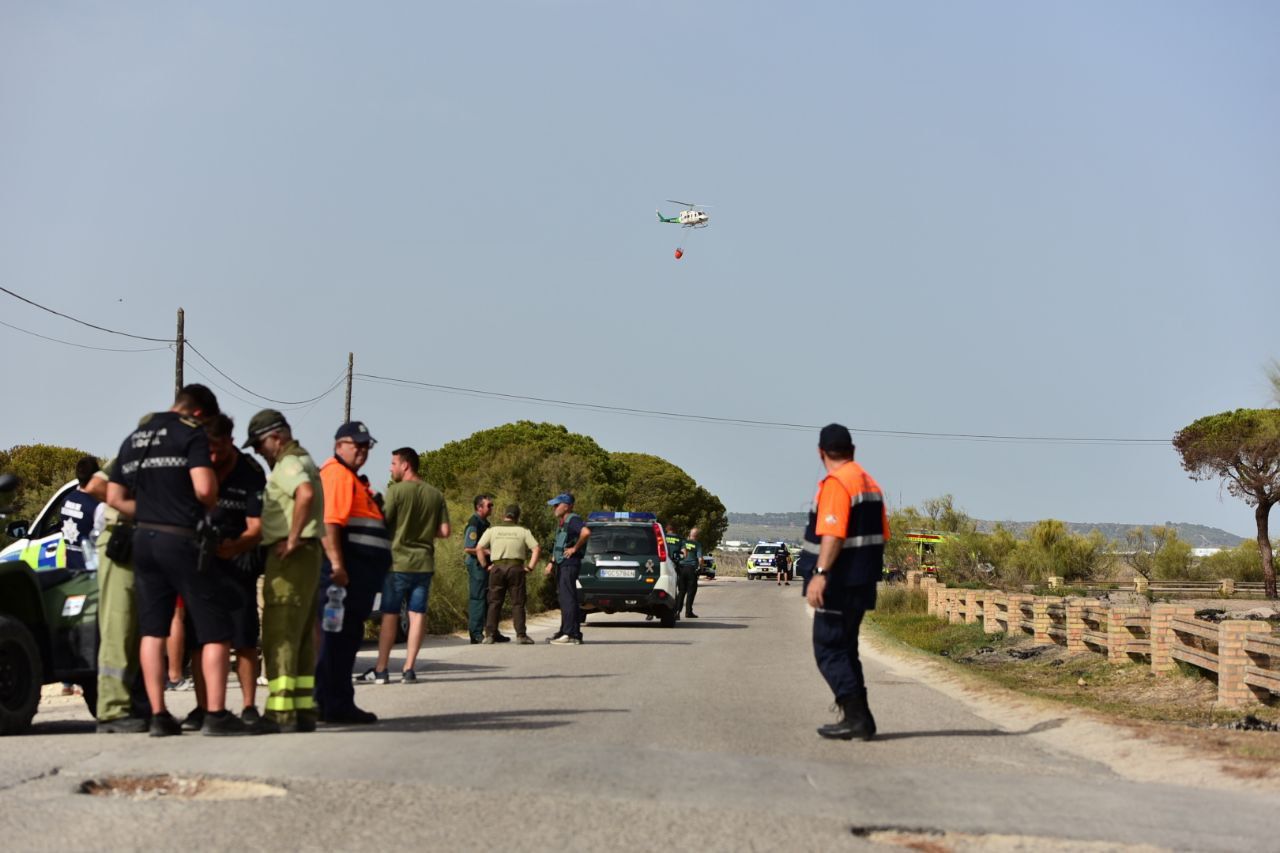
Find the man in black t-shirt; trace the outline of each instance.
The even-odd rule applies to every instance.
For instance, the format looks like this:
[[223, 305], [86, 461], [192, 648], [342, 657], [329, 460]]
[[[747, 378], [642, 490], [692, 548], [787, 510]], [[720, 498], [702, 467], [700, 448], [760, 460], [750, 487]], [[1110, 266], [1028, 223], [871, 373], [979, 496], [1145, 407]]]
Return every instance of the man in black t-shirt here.
[[[252, 727], [259, 727], [261, 718], [256, 706], [256, 681], [258, 673], [260, 624], [257, 603], [257, 582], [264, 564], [258, 550], [262, 535], [261, 520], [266, 477], [259, 463], [236, 448], [233, 436], [234, 423], [226, 414], [219, 414], [206, 423], [211, 461], [218, 479], [218, 501], [211, 517], [218, 539], [217, 550], [208, 570], [214, 581], [222, 586], [229, 610], [231, 629], [231, 645], [236, 657], [236, 672], [243, 696], [242, 720]], [[182, 722], [184, 730], [200, 730], [206, 718], [207, 698], [203, 677], [196, 677], [197, 708]], [[187, 630], [198, 645], [202, 640], [192, 624]]]
[[218, 486], [202, 421], [220, 413], [215, 395], [203, 385], [188, 385], [180, 390], [170, 411], [147, 415], [121, 445], [108, 487], [108, 504], [136, 522], [133, 547], [140, 634], [140, 659], [152, 715], [149, 732], [155, 737], [181, 734], [181, 726], [167, 711], [164, 698], [165, 676], [164, 648], [179, 593], [183, 597], [202, 642], [201, 663], [207, 688], [209, 712], [202, 731], [216, 735], [245, 733], [244, 723], [225, 711], [225, 690], [230, 654], [230, 619], [221, 590], [200, 567], [197, 528], [217, 503]]

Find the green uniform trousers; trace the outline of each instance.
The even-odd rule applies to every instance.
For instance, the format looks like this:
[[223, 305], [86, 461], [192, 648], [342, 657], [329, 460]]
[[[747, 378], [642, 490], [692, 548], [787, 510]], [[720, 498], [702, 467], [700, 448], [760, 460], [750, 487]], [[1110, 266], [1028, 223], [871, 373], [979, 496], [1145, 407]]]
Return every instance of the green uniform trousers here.
[[472, 642], [479, 642], [484, 636], [488, 605], [489, 573], [478, 565], [468, 561], [467, 568], [469, 579], [468, 621], [469, 632]]
[[98, 612], [99, 634], [96, 717], [101, 722], [130, 716], [132, 710], [131, 687], [137, 683], [140, 671], [139, 652], [139, 621], [135, 598], [135, 574], [132, 566], [116, 564], [106, 557], [106, 545], [110, 534], [104, 534], [97, 544], [99, 597]]
[[269, 691], [264, 716], [282, 725], [292, 725], [301, 717], [316, 718], [314, 697], [316, 654], [315, 648], [316, 600], [322, 556], [319, 540], [305, 540], [294, 553], [283, 560], [276, 555], [274, 545], [267, 548], [263, 593], [262, 649]]

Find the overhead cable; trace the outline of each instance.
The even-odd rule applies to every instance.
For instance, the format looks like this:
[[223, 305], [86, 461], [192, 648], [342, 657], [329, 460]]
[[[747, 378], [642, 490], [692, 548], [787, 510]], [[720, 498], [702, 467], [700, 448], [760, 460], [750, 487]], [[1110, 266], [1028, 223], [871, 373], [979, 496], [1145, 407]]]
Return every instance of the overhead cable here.
[[4, 287], [0, 286], [0, 291], [36, 308], [93, 329], [115, 335], [141, 340], [162, 343], [176, 343], [174, 338], [160, 338], [137, 335], [100, 326], [74, 317], [33, 301]]
[[118, 348], [91, 346], [44, 335], [1, 321], [0, 325], [21, 333], [45, 340], [83, 349], [99, 351], [127, 353], [138, 353], [171, 350], [172, 346], [166, 346], [131, 348]]
[[317, 401], [330, 394], [336, 385], [313, 397], [297, 401], [288, 401], [278, 400], [258, 393], [241, 384], [210, 361], [189, 339], [185, 339], [184, 344], [212, 369], [228, 381], [244, 392], [265, 401], [284, 406], [303, 406]]
[[[609, 405], [507, 393], [357, 372], [356, 378], [379, 383], [413, 387], [447, 393], [625, 415], [768, 429], [813, 431], [820, 429], [819, 425], [727, 417]], [[914, 439], [1033, 444], [1118, 445], [1130, 446], [1168, 446], [1168, 439], [1015, 435], [972, 433], [954, 433], [850, 427], [850, 431], [857, 434]]]

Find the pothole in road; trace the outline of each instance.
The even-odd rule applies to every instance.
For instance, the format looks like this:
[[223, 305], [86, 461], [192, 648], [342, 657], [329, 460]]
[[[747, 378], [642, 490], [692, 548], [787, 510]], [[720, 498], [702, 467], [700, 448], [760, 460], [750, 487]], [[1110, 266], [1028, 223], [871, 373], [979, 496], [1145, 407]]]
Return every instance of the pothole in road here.
[[999, 834], [977, 834], [897, 827], [853, 826], [850, 832], [855, 836], [883, 846], [929, 853], [989, 853], [994, 850], [1000, 853], [1037, 853], [1044, 850], [1053, 853], [1103, 853], [1110, 850], [1119, 853], [1164, 853], [1165, 848], [1143, 844], [1124, 844], [1112, 842], [1062, 839], [1023, 835]]
[[288, 792], [284, 787], [260, 782], [203, 776], [177, 776], [166, 774], [141, 776], [115, 776], [87, 780], [80, 785], [79, 793], [95, 796], [137, 800], [183, 800], [216, 801], [243, 800], [285, 796]]

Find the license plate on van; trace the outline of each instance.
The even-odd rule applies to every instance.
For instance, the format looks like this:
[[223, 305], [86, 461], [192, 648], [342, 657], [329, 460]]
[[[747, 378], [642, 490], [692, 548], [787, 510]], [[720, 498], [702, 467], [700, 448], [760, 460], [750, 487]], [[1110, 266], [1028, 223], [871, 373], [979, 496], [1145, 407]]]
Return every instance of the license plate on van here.
[[633, 579], [635, 576], [635, 571], [631, 569], [603, 568], [598, 570], [598, 576], [604, 578], [622, 578]]

